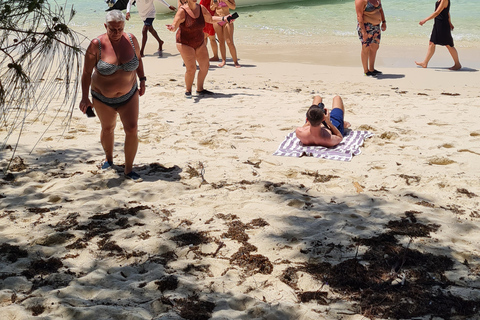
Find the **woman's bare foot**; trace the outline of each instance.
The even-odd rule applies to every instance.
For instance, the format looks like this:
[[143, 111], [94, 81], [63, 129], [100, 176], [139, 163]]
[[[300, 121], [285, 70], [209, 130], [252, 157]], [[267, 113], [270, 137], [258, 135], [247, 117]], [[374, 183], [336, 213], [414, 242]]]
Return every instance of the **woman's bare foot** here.
[[218, 56], [215, 56], [211, 58], [210, 57], [209, 61], [219, 61], [220, 60]]
[[461, 64], [456, 65], [458, 64], [455, 65], [449, 68], [449, 70], [455, 70], [453, 71], [458, 70], [462, 68]]
[[217, 66], [220, 67], [221, 67], [225, 66], [226, 62], [225, 60], [221, 60], [223, 61]]
[[415, 61], [415, 62], [417, 66], [421, 66], [423, 68], [427, 68], [427, 64], [423, 63], [424, 62], [419, 62]]
[[234, 63], [234, 64], [236, 68], [240, 68], [242, 66], [237, 62]]
[[163, 51], [163, 46], [164, 42], [162, 39], [159, 43], [159, 47], [158, 50], [159, 52]]

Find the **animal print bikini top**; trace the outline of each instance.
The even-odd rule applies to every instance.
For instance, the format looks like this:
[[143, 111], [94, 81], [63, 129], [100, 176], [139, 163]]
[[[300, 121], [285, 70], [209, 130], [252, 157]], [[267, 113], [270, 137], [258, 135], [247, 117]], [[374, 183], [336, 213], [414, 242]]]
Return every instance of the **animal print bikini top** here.
[[376, 6], [375, 6], [371, 3], [367, 1], [367, 4], [364, 11], [368, 12], [372, 12], [374, 11], [382, 8], [381, 3], [380, 3]]
[[[100, 58], [96, 66], [97, 71], [102, 75], [113, 75], [116, 71], [121, 70], [128, 72], [135, 71], [139, 65], [139, 61], [136, 55], [129, 61], [125, 63], [119, 65], [111, 64], [101, 60], [101, 41], [97, 38], [99, 45], [100, 54]], [[130, 34], [128, 34], [131, 44], [135, 52], [134, 44], [132, 38]]]

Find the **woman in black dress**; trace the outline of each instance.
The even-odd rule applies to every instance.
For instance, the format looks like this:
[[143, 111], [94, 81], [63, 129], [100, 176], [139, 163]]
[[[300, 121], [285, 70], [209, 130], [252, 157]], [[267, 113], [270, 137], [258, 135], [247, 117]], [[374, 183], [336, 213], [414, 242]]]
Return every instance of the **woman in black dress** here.
[[458, 56], [458, 52], [454, 46], [451, 30], [455, 29], [451, 22], [449, 10], [450, 10], [450, 0], [438, 0], [435, 5], [435, 12], [425, 19], [418, 23], [422, 26], [429, 20], [434, 19], [434, 24], [426, 56], [423, 62], [414, 62], [419, 66], [426, 68], [435, 51], [435, 45], [441, 45], [446, 46], [454, 61], [454, 65], [449, 70], [459, 70], [461, 67]]

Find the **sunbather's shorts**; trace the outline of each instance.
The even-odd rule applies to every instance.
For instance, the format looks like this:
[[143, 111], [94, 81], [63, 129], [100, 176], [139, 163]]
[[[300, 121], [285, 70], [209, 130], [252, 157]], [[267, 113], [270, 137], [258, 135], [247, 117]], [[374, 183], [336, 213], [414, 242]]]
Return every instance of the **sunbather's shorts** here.
[[330, 115], [330, 120], [333, 125], [339, 130], [343, 137], [344, 135], [344, 115], [343, 111], [339, 108], [335, 108], [331, 110]]
[[144, 22], [144, 25], [148, 27], [148, 26], [152, 26], [153, 24], [154, 18], [146, 18]]

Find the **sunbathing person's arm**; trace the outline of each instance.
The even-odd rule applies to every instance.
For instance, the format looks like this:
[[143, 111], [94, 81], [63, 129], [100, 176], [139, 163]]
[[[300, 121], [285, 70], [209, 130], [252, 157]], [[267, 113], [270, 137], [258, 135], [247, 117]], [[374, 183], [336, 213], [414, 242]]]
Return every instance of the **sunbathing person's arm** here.
[[332, 147], [338, 145], [343, 139], [343, 137], [340, 131], [331, 123], [330, 118], [330, 114], [329, 110], [328, 110], [324, 121], [331, 133], [330, 137], [325, 137], [325, 144], [324, 146], [328, 147]]

